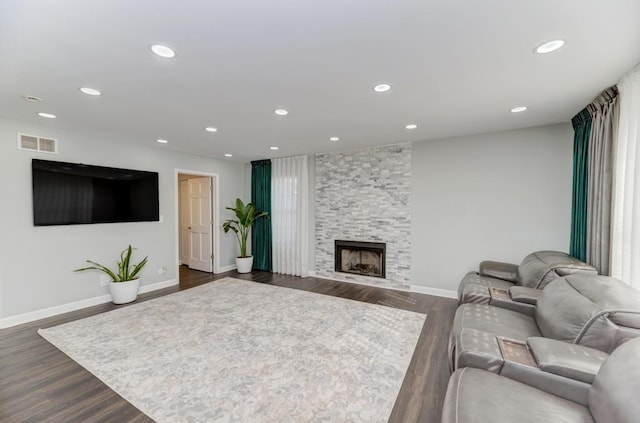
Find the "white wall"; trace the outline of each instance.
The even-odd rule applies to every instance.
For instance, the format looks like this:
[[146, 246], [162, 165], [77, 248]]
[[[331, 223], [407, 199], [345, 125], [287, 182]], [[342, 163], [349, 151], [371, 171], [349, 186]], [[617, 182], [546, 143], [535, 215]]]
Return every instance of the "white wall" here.
[[[0, 211], [0, 317], [7, 317], [107, 294], [107, 287], [99, 287], [98, 274], [91, 272], [73, 273], [72, 270], [83, 265], [86, 258], [114, 266], [118, 253], [130, 243], [137, 248], [136, 259], [149, 255], [149, 263], [141, 275], [143, 285], [177, 278], [175, 190], [175, 168], [219, 174], [220, 219], [229, 217], [224, 207], [232, 204], [236, 197], [243, 195], [245, 184], [244, 165], [174, 152], [150, 140], [149, 147], [134, 145], [126, 136], [65, 129], [56, 126], [4, 120], [0, 120], [0, 190], [2, 197]], [[164, 223], [153, 222], [37, 227], [33, 227], [32, 212], [31, 158], [155, 171], [159, 172], [160, 214], [164, 216]], [[36, 153], [17, 150], [16, 132], [55, 138], [59, 140], [59, 154]], [[236, 254], [236, 241], [233, 234], [225, 234], [217, 224], [220, 240], [220, 263], [222, 267], [232, 265]], [[169, 273], [158, 276], [157, 269], [165, 265]]]
[[518, 263], [530, 252], [546, 249], [568, 251], [570, 232], [570, 215], [572, 188], [572, 156], [573, 132], [569, 123], [521, 130], [414, 143], [412, 161], [412, 284], [442, 289], [455, 290], [466, 271], [476, 270], [480, 261], [487, 259]]

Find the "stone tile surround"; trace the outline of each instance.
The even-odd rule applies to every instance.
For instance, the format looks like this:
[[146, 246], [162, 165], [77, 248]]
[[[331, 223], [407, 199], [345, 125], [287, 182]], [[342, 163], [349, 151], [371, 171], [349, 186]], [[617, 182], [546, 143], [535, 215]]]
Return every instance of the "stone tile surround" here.
[[[315, 155], [315, 203], [316, 225], [315, 231], [316, 243], [316, 274], [321, 277], [393, 287], [405, 287], [411, 283], [411, 206], [410, 202], [411, 186], [411, 144], [396, 145], [352, 151]], [[334, 243], [336, 239], [355, 241], [386, 242], [386, 279], [334, 272]]]

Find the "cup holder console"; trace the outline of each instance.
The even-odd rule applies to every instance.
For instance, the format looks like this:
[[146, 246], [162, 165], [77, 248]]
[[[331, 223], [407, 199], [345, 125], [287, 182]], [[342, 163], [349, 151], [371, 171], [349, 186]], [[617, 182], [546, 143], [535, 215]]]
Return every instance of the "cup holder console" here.
[[536, 361], [527, 344], [514, 340], [498, 337], [498, 343], [504, 359], [524, 365], [532, 367], [537, 367]]
[[511, 297], [507, 289], [493, 288], [493, 286], [490, 290], [491, 297], [494, 298], [505, 301], [511, 301]]

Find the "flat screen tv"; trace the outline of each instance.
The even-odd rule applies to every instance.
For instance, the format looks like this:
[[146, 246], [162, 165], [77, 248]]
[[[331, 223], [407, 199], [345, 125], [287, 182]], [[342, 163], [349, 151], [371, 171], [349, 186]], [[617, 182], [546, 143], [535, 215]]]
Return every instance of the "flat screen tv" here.
[[159, 221], [158, 173], [143, 171], [32, 159], [33, 210], [34, 226], [128, 222]]

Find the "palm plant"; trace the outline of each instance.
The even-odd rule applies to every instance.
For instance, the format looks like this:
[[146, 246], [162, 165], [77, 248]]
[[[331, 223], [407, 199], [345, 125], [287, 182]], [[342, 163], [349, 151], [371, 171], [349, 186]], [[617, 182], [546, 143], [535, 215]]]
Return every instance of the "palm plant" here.
[[236, 234], [240, 247], [240, 257], [244, 258], [249, 257], [247, 254], [247, 240], [250, 229], [258, 218], [264, 217], [269, 218], [269, 213], [264, 211], [257, 211], [256, 206], [252, 203], [244, 204], [240, 198], [237, 197], [235, 207], [227, 207], [225, 208], [232, 211], [236, 214], [236, 219], [230, 219], [224, 222], [223, 225], [224, 232], [226, 233], [230, 230]]
[[73, 271], [77, 272], [89, 270], [97, 270], [105, 273], [115, 282], [127, 282], [136, 279], [136, 277], [146, 264], [148, 260], [148, 256], [137, 264], [131, 264], [131, 258], [134, 248], [130, 245], [126, 249], [121, 252], [120, 260], [117, 264], [117, 271], [114, 271], [105, 266], [87, 259], [86, 261], [94, 266], [76, 269]]

